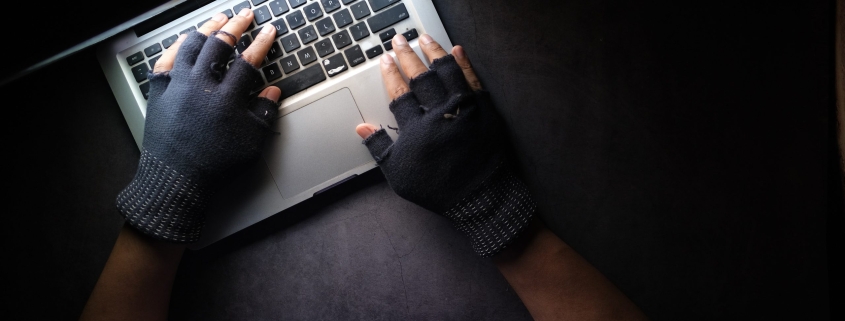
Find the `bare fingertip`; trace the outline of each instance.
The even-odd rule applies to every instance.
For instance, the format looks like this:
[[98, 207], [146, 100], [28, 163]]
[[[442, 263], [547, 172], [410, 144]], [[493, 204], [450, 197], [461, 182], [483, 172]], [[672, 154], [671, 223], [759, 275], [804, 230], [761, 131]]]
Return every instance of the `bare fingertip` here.
[[216, 13], [212, 18], [212, 20], [219, 22], [223, 22], [227, 17], [225, 14], [221, 13]]
[[386, 54], [382, 56], [381, 59], [382, 64], [386, 65], [390, 65], [394, 64], [394, 61], [391, 55]]
[[278, 87], [272, 86], [270, 86], [265, 89], [259, 97], [262, 97], [271, 100], [271, 101], [278, 102], [281, 95], [281, 91]]
[[363, 139], [365, 139], [377, 131], [378, 128], [376, 126], [366, 123], [361, 123], [363, 124], [359, 124], [356, 128], [356, 133]]
[[464, 50], [462, 46], [458, 45], [459, 46], [455, 46], [452, 51], [454, 56], [459, 59], [464, 60], [462, 59], [466, 59], [466, 55]]
[[263, 34], [269, 34], [275, 31], [275, 28], [270, 25], [266, 25], [261, 29], [260, 33]]
[[432, 37], [431, 36], [427, 34], [423, 34], [420, 38], [420, 41], [425, 45], [427, 45], [433, 42], [434, 41]]

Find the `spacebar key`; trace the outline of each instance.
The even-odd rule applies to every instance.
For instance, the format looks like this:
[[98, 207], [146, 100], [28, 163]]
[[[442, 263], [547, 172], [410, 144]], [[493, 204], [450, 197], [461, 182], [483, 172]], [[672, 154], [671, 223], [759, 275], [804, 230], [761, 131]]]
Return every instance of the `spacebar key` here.
[[327, 80], [322, 67], [318, 64], [314, 65], [291, 76], [273, 84], [271, 84], [281, 89], [282, 94], [280, 99], [285, 99], [325, 80]]
[[407, 19], [409, 15], [404, 3], [401, 3], [387, 10], [368, 19], [367, 21], [373, 34], [377, 33], [377, 32], [401, 21]]

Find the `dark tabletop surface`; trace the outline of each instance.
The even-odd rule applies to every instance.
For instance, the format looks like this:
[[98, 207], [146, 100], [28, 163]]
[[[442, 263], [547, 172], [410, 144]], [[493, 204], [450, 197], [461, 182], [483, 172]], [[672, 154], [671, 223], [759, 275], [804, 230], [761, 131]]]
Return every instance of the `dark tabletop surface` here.
[[[482, 81], [507, 122], [522, 175], [539, 205], [541, 218], [655, 320], [774, 319], [825, 320], [831, 315], [829, 293], [841, 289], [841, 277], [827, 273], [843, 268], [827, 258], [831, 252], [841, 259], [842, 207], [833, 139], [833, 0], [726, 4], [629, 1], [434, 1], [452, 41], [465, 46]], [[453, 229], [449, 221], [395, 196], [377, 170], [200, 251], [187, 251], [178, 272], [171, 307], [172, 320], [336, 320], [340, 319], [429, 320], [526, 320], [531, 316], [492, 263], [473, 254], [468, 240]], [[114, 206], [114, 197], [133, 176], [139, 153], [91, 49], [86, 50], [1, 88], [5, 146], [3, 250], [5, 271], [3, 320], [65, 320], [78, 318], [123, 224]]]

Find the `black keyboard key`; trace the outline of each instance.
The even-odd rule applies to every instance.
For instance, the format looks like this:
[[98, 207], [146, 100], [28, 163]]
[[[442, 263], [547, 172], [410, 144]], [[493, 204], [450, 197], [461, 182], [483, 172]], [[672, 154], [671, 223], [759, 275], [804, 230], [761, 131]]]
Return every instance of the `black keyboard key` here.
[[287, 4], [284, 0], [274, 0], [269, 3], [269, 7], [274, 16], [278, 17], [279, 16], [289, 11], [289, 8]]
[[312, 42], [318, 39], [317, 33], [314, 28], [312, 24], [298, 31], [301, 40], [303, 44], [307, 44]]
[[367, 19], [367, 23], [368, 23], [372, 32], [375, 33], [410, 17], [404, 3], [400, 3], [400, 4], [385, 11], [372, 17]]
[[379, 34], [380, 39], [384, 42], [392, 39], [396, 34], [396, 32], [394, 28], [392, 28], [388, 30]]
[[275, 80], [282, 76], [282, 75], [281, 71], [276, 63], [271, 63], [271, 64], [261, 69], [267, 81], [270, 82]]
[[155, 64], [160, 57], [161, 59], [161, 55], [157, 56], [148, 60], [148, 64], [151, 70], [154, 70]]
[[286, 53], [289, 53], [296, 49], [300, 47], [301, 45], [296, 35], [297, 34], [291, 34], [287, 36], [286, 36], [281, 39], [281, 43]]
[[299, 69], [300, 67], [299, 63], [297, 61], [296, 56], [292, 55], [291, 55], [280, 60], [283, 69], [285, 74], [289, 74], [294, 71]]
[[291, 29], [295, 29], [300, 27], [304, 25], [305, 24], [305, 20], [301, 12], [301, 11], [298, 10], [285, 17]]
[[334, 52], [334, 48], [330, 39], [327, 38], [317, 42], [314, 46], [315, 47], [318, 54], [321, 58], [326, 56]]
[[353, 21], [352, 17], [347, 8], [342, 10], [334, 14], [333, 16], [338, 28], [342, 28], [352, 23]]
[[386, 51], [389, 51], [393, 49], [392, 45], [392, 41], [387, 41], [383, 43], [384, 47]]
[[406, 39], [408, 41], [418, 38], [418, 34], [415, 28], [410, 30], [402, 34]]
[[369, 31], [365, 23], [366, 22], [361, 22], [357, 24], [356, 24], [349, 28], [350, 33], [351, 32], [352, 36], [356, 41], [360, 41], [361, 39], [365, 38], [370, 35]]
[[351, 38], [346, 30], [341, 30], [341, 31], [335, 34], [331, 37], [334, 42], [335, 46], [337, 49], [341, 49], [351, 44], [352, 43], [352, 39]]
[[132, 68], [131, 70], [136, 81], [139, 83], [147, 79], [147, 76], [150, 69], [148, 68], [147, 64], [141, 64], [137, 66]]
[[254, 16], [254, 21], [256, 25], [260, 25], [267, 22], [268, 21], [272, 18], [272, 16], [269, 10], [266, 6], [262, 6], [253, 10]]
[[139, 51], [134, 54], [131, 55], [126, 58], [127, 62], [130, 66], [132, 66], [142, 61], [143, 61], [144, 57], [143, 53]]
[[349, 49], [344, 52], [347, 59], [352, 67], [354, 67], [366, 61], [364, 54], [359, 45], [357, 45]]
[[178, 35], [172, 35], [171, 37], [165, 38], [162, 42], [164, 49], [166, 49], [170, 47], [178, 39]]
[[304, 7], [304, 11], [305, 15], [309, 22], [310, 21], [314, 21], [315, 19], [320, 18], [323, 14], [322, 10], [319, 4], [315, 2], [311, 4]]
[[303, 65], [307, 65], [315, 61], [316, 61], [317, 57], [315, 52], [313, 48], [309, 46], [310, 47], [308, 47], [297, 52], [297, 55], [302, 64]]
[[147, 57], [151, 57], [156, 54], [160, 53], [162, 50], [161, 44], [156, 43], [144, 49], [144, 52]]
[[307, 3], [307, 0], [289, 0], [289, 2], [292, 8], [296, 8], [303, 5]]
[[327, 17], [325, 18], [320, 20], [315, 23], [315, 27], [316, 27], [320, 35], [321, 36], [325, 36], [335, 31], [335, 27], [331, 17]]
[[150, 83], [148, 82], [145, 83], [140, 85], [139, 87], [143, 96], [145, 100], [148, 100], [149, 98]]
[[250, 36], [246, 34], [244, 34], [238, 41], [236, 44], [236, 48], [238, 52], [242, 54], [249, 46], [251, 44], [252, 40]]
[[321, 0], [324, 10], [328, 13], [332, 12], [340, 8], [341, 5], [339, 0]]
[[238, 14], [242, 9], [247, 8], [251, 8], [249, 1], [245, 1], [243, 2], [238, 4], [233, 7], [233, 10], [235, 14]]
[[399, 1], [400, 0], [369, 0], [371, 6], [374, 12], [375, 11], [376, 12], [383, 9], [388, 6]]
[[348, 68], [345, 60], [341, 54], [338, 54], [334, 56], [323, 60], [322, 64], [325, 68], [327, 73], [331, 78], [347, 70]]
[[368, 58], [371, 59], [380, 55], [383, 53], [382, 47], [378, 45], [374, 47], [366, 50], [365, 53]]
[[344, 4], [348, 4], [357, 0], [342, 0], [343, 5]]
[[350, 6], [353, 15], [356, 20], [360, 20], [365, 17], [369, 16], [371, 12], [366, 2], [367, 1], [362, 1]]
[[252, 4], [255, 6], [259, 5], [267, 1], [268, 0], [252, 0]]
[[180, 32], [179, 35], [183, 34], [187, 34], [193, 31], [196, 31], [197, 29], [196, 27], [192, 26]]
[[221, 13], [225, 14], [229, 19], [230, 19], [234, 17], [234, 14], [232, 10], [228, 9], [227, 9]]
[[284, 21], [284, 19], [277, 19], [271, 23], [272, 26], [276, 28], [276, 38], [280, 37], [288, 32], [288, 29]]
[[280, 99], [285, 99], [294, 95], [327, 79], [320, 65], [314, 65], [304, 69], [298, 73], [273, 84], [281, 89], [282, 94]]
[[278, 42], [274, 42], [270, 49], [268, 50], [267, 59], [271, 61], [275, 60], [283, 55], [283, 52]]

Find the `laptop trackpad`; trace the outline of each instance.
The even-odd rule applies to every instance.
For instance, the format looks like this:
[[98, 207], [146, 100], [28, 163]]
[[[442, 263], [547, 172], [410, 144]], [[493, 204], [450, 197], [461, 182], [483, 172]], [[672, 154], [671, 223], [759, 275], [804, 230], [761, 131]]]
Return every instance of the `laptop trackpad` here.
[[277, 186], [283, 197], [288, 198], [295, 196], [365, 163], [371, 162], [372, 158], [355, 131], [357, 125], [364, 122], [349, 88], [344, 88], [310, 104], [292, 112], [277, 120], [273, 126], [275, 131], [282, 134], [270, 137], [269, 147], [264, 157]]

